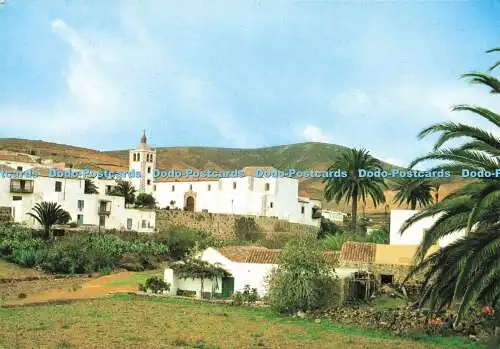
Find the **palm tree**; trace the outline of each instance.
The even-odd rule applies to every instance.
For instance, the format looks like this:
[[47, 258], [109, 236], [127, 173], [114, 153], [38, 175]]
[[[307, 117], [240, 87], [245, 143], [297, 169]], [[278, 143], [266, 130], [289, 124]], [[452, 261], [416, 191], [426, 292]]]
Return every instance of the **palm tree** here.
[[58, 203], [54, 202], [45, 202], [36, 203], [32, 210], [34, 211], [34, 213], [28, 212], [27, 214], [35, 219], [39, 223], [43, 226], [44, 230], [44, 238], [48, 239], [52, 238], [51, 229], [54, 224], [67, 224], [71, 219], [70, 214], [61, 207]]
[[86, 194], [99, 194], [97, 186], [94, 183], [91, 179], [85, 179], [84, 192]]
[[396, 194], [394, 198], [394, 202], [399, 205], [405, 204], [409, 205], [411, 210], [415, 210], [417, 206], [424, 207], [432, 203], [432, 199], [433, 183], [429, 180], [419, 178], [405, 177], [393, 179], [391, 185], [392, 190], [396, 191]]
[[329, 201], [334, 200], [337, 204], [344, 199], [348, 205], [351, 201], [351, 229], [355, 234], [357, 231], [357, 218], [358, 202], [360, 197], [364, 205], [368, 195], [376, 207], [380, 203], [385, 202], [384, 189], [386, 185], [383, 178], [375, 177], [359, 177], [359, 170], [363, 169], [369, 171], [382, 170], [381, 162], [373, 157], [364, 149], [349, 149], [340, 154], [327, 171], [334, 171], [339, 169], [348, 171], [348, 178], [334, 177], [325, 178], [326, 185], [325, 190], [325, 199]]
[[[440, 202], [437, 202], [413, 216], [404, 223], [400, 231], [402, 233], [410, 226], [416, 222], [427, 217], [437, 217], [436, 222], [426, 232], [418, 250], [416, 264], [408, 277], [418, 272], [424, 272], [423, 295], [421, 304], [429, 304], [433, 311], [438, 311], [455, 302], [460, 304], [455, 322], [456, 326], [469, 309], [479, 304], [500, 310], [500, 177], [490, 178], [478, 178], [451, 193]], [[433, 125], [420, 133], [420, 138], [435, 133], [441, 133], [432, 152], [413, 161], [412, 165], [428, 160], [440, 160], [445, 162], [432, 169], [444, 169], [456, 174], [462, 170], [495, 172], [500, 166], [500, 140], [494, 133], [500, 130], [500, 114], [479, 106], [460, 105], [453, 107], [454, 111], [468, 111], [490, 123], [489, 131], [470, 125], [450, 122]], [[492, 93], [500, 94], [500, 80], [490, 74], [480, 73], [470, 73], [462, 75], [473, 83], [487, 85]], [[465, 231], [465, 237], [441, 249], [432, 255], [425, 257], [430, 247], [441, 238], [461, 230]], [[468, 141], [454, 148], [442, 149], [443, 144], [449, 141], [464, 138]], [[490, 71], [500, 66], [498, 62]], [[499, 48], [487, 52], [500, 51]]]
[[133, 204], [135, 201], [135, 194], [136, 190], [135, 189], [130, 182], [121, 180], [119, 180], [118, 182], [117, 180], [117, 185], [113, 187], [112, 194], [113, 195], [119, 196], [123, 196], [125, 199], [125, 205], [127, 206]]

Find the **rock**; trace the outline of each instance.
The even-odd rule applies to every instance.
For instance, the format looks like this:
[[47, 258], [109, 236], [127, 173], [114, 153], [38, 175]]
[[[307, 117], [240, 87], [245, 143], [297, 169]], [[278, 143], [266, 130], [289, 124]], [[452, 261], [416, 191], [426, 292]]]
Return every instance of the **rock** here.
[[304, 318], [306, 317], [306, 313], [302, 312], [303, 311], [299, 311], [298, 310], [297, 315], [299, 318]]
[[152, 294], [153, 293], [152, 289], [147, 289], [146, 292], [148, 294]]
[[315, 319], [315, 323], [319, 324], [321, 321], [320, 319]]

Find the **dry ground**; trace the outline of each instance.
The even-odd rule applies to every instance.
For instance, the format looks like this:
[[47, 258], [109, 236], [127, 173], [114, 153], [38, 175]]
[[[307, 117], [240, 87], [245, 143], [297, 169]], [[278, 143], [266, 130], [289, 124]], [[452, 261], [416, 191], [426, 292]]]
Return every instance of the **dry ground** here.
[[139, 297], [127, 295], [75, 302], [71, 304], [37, 306], [14, 308], [0, 308], [0, 347], [5, 348], [197, 348], [213, 349], [254, 348], [317, 348], [388, 349], [461, 348], [479, 348], [474, 345], [451, 339], [427, 339], [420, 342], [396, 338], [377, 332], [335, 326], [324, 320], [318, 323], [305, 319], [295, 319], [275, 315], [267, 309], [246, 308], [216, 305], [198, 302], [154, 297]]

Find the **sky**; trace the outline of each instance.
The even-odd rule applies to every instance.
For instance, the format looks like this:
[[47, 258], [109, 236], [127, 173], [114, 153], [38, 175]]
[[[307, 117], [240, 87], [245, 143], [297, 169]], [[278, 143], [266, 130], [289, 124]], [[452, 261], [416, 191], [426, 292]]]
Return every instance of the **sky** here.
[[500, 58], [484, 51], [500, 46], [500, 0], [442, 1], [306, 1], [253, 1], [85, 0], [6, 0], [0, 8], [0, 137], [36, 139], [104, 150], [129, 149], [135, 147], [144, 128], [151, 146], [204, 146], [250, 148], [315, 141], [368, 149], [373, 155], [396, 165], [406, 165], [414, 158], [431, 150], [433, 138], [418, 140], [417, 133], [429, 125], [446, 120], [482, 125], [472, 114], [449, 111], [454, 104], [472, 103], [500, 110], [500, 98], [490, 95], [487, 90], [460, 79], [460, 74], [471, 71], [484, 71]]

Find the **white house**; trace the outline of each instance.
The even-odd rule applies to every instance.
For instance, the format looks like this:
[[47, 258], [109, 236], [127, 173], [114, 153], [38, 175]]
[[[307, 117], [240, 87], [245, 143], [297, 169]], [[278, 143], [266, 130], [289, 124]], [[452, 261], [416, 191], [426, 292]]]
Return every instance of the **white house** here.
[[[268, 249], [263, 247], [249, 246], [230, 246], [219, 249], [208, 248], [199, 255], [199, 259], [213, 264], [218, 263], [233, 276], [214, 281], [217, 287], [215, 293], [220, 293], [224, 297], [229, 297], [232, 293], [237, 291], [242, 292], [247, 284], [251, 289], [255, 288], [259, 296], [264, 296], [267, 292], [266, 279], [270, 272], [277, 266], [276, 261], [282, 250]], [[170, 290], [170, 295], [176, 295], [178, 290], [189, 291], [195, 291], [200, 298], [201, 280], [197, 279], [181, 279], [176, 276], [174, 270], [167, 267], [164, 272], [164, 281], [171, 285]], [[347, 277], [358, 270], [353, 268], [335, 268], [335, 274], [339, 277]], [[333, 264], [336, 262], [337, 254], [333, 253], [325, 253], [324, 257]], [[205, 280], [203, 285], [206, 292], [209, 292], [212, 288], [212, 284], [209, 280]]]
[[[0, 171], [4, 171], [0, 178], [0, 206], [11, 207], [14, 221], [27, 223], [34, 226], [38, 225], [34, 218], [28, 215], [36, 204], [43, 201], [56, 202], [71, 215], [72, 221], [80, 225], [88, 225], [108, 229], [126, 229], [144, 232], [154, 232], [155, 216], [155, 210], [136, 209], [126, 208], [124, 198], [110, 195], [105, 189], [106, 184], [110, 180], [95, 180], [99, 190], [99, 194], [85, 194], [85, 180], [81, 178], [59, 178], [50, 176], [49, 167], [36, 163], [12, 163], [6, 160], [0, 160]], [[30, 171], [36, 172], [37, 177], [26, 175], [10, 178], [4, 174], [11, 174], [17, 171]], [[16, 165], [15, 169], [10, 165]]]
[[329, 220], [334, 222], [341, 223], [343, 222], [345, 217], [347, 217], [347, 214], [340, 212], [328, 210], [321, 210], [321, 215], [325, 218]]
[[[419, 245], [423, 238], [425, 230], [430, 228], [436, 221], [438, 217], [429, 217], [421, 220], [412, 225], [401, 235], [399, 232], [404, 222], [415, 214], [419, 212], [419, 210], [411, 210], [398, 209], [394, 210], [391, 210], [390, 219], [390, 245]], [[437, 245], [443, 247], [465, 236], [465, 231], [458, 231], [439, 240]]]

